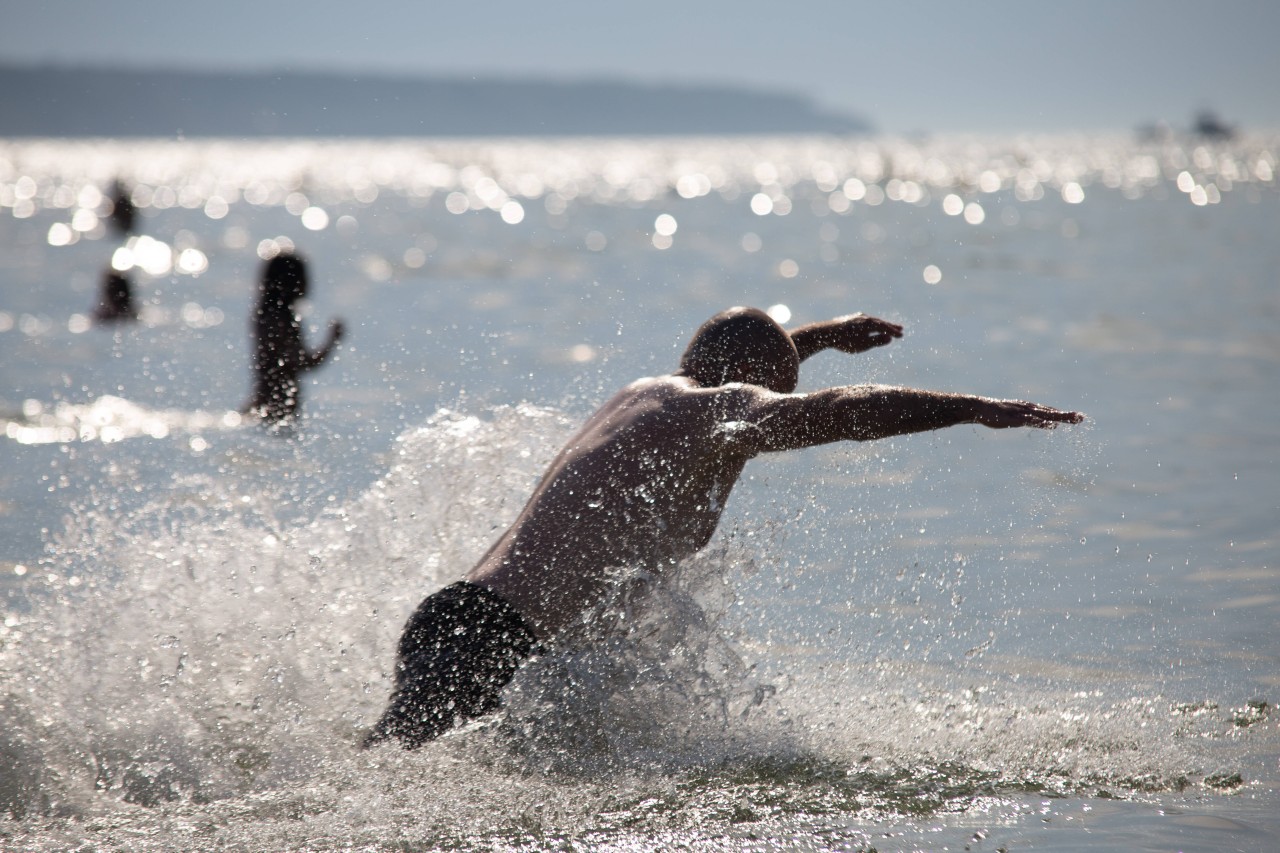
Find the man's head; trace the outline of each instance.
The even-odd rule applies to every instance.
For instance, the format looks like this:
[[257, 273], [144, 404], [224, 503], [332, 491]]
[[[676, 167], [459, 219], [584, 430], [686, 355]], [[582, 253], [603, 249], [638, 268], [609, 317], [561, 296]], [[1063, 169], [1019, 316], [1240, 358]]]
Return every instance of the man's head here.
[[286, 306], [306, 297], [308, 289], [308, 280], [305, 262], [299, 257], [290, 253], [281, 253], [271, 258], [265, 265], [262, 285], [263, 293], [269, 300]]
[[780, 393], [791, 393], [798, 383], [799, 356], [788, 333], [763, 311], [754, 308], [736, 307], [713, 316], [698, 329], [681, 358], [679, 373], [706, 387], [713, 387], [732, 382], [739, 382], [758, 385]]

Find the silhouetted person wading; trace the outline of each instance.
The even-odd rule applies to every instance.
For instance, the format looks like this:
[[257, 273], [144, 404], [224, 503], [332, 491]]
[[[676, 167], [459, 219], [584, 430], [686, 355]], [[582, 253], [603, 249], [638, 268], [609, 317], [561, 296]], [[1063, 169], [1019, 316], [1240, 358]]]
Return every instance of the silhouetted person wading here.
[[[100, 323], [110, 323], [136, 320], [139, 312], [133, 298], [131, 281], [125, 273], [109, 268], [104, 272], [101, 282], [99, 303], [94, 312], [94, 320]], [[136, 211], [127, 188], [121, 180], [115, 180], [110, 189], [110, 209], [107, 220], [112, 230], [126, 239], [135, 229]]]
[[133, 298], [131, 282], [124, 273], [109, 269], [103, 273], [99, 305], [96, 307], [93, 317], [98, 323], [124, 322], [136, 320], [139, 312]]
[[332, 321], [327, 342], [315, 351], [308, 350], [302, 339], [301, 324], [294, 305], [307, 295], [308, 283], [306, 265], [302, 259], [292, 254], [284, 253], [271, 258], [264, 267], [258, 303], [251, 322], [254, 386], [252, 398], [241, 410], [272, 424], [283, 424], [295, 420], [301, 402], [299, 376], [323, 363], [343, 336], [344, 328], [341, 320]]

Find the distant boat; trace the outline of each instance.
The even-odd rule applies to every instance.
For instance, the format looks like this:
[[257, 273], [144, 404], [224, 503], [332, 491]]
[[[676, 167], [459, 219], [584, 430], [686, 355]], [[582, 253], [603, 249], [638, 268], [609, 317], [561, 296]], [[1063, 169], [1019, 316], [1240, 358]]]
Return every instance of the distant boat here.
[[1216, 114], [1209, 110], [1202, 110], [1197, 114], [1193, 127], [1195, 133], [1203, 137], [1214, 139], [1229, 139], [1235, 136], [1236, 128], [1223, 122]]
[[1189, 128], [1184, 131], [1177, 130], [1166, 121], [1160, 120], [1139, 125], [1136, 129], [1136, 135], [1140, 141], [1150, 143], [1160, 143], [1172, 141], [1187, 136], [1204, 139], [1225, 141], [1234, 138], [1237, 134], [1237, 127], [1223, 122], [1215, 112], [1205, 109], [1195, 115]]

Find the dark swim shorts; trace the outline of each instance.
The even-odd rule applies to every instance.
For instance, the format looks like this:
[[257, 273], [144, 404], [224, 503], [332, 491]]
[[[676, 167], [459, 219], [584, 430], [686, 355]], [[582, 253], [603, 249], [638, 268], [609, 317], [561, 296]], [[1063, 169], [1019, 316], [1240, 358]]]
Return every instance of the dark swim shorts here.
[[424, 599], [407, 622], [397, 649], [396, 686], [387, 709], [365, 740], [364, 748], [390, 738], [399, 739], [405, 748], [413, 749], [469, 719], [489, 714], [500, 706], [500, 694], [523, 661], [533, 653], [538, 643], [528, 623], [510, 604], [489, 589], [463, 581], [445, 588]]

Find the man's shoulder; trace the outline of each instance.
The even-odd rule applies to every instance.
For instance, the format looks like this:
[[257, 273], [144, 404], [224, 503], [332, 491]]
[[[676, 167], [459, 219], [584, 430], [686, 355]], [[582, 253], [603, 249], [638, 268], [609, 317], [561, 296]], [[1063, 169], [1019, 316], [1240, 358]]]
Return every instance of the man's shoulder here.
[[705, 419], [709, 422], [743, 419], [767, 399], [782, 396], [759, 386], [741, 383], [728, 383], [724, 385], [707, 387], [679, 374], [638, 379], [619, 392], [612, 402], [613, 407], [634, 410], [647, 410], [660, 409], [668, 417]]
[[655, 376], [640, 377], [631, 382], [627, 387], [634, 388], [669, 387], [674, 389], [690, 387], [696, 387], [692, 380], [680, 374], [664, 374]]
[[638, 378], [621, 389], [616, 396], [623, 398], [639, 398], [674, 397], [693, 393], [699, 390], [698, 386], [686, 377], [673, 374]]
[[[752, 440], [759, 435], [754, 426], [771, 399], [785, 397], [758, 386], [740, 383], [731, 383], [706, 388], [679, 373], [638, 379], [621, 389], [599, 409], [583, 430], [587, 433], [601, 435], [634, 430], [666, 436], [668, 440], [686, 447], [697, 446], [749, 456], [757, 452]], [[711, 442], [701, 446], [700, 441]]]
[[744, 383], [732, 382], [717, 386], [706, 386], [699, 384], [689, 377], [678, 373], [638, 378], [623, 389], [625, 391], [663, 391], [671, 393], [681, 393], [704, 396], [773, 393], [760, 386]]

